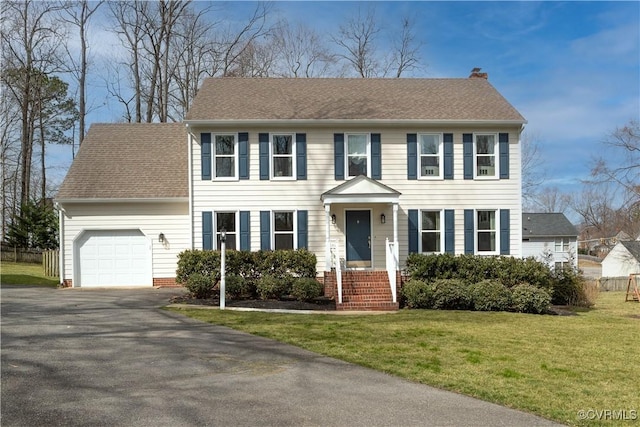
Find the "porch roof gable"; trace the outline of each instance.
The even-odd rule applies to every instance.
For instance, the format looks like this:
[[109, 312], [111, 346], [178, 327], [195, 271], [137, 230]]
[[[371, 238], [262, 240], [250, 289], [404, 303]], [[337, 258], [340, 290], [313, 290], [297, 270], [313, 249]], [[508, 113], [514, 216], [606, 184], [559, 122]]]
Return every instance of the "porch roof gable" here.
[[326, 204], [339, 203], [398, 203], [401, 193], [394, 189], [364, 175], [360, 175], [335, 187], [327, 191], [321, 195], [321, 201]]

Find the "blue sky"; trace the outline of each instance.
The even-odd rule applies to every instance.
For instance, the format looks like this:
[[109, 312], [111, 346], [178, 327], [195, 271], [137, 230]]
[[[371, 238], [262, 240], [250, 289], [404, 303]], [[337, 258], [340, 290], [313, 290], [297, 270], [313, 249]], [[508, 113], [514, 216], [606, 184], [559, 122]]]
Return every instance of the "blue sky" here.
[[[277, 2], [273, 4], [277, 15], [293, 23], [302, 22], [328, 37], [360, 7], [374, 6], [382, 25], [389, 29], [398, 25], [402, 16], [409, 15], [415, 19], [418, 38], [423, 44], [421, 55], [426, 67], [410, 76], [417, 77], [468, 77], [471, 68], [480, 67], [489, 74], [489, 81], [529, 120], [525, 132], [537, 139], [544, 159], [548, 185], [554, 185], [565, 191], [578, 191], [578, 180], [588, 178], [592, 158], [599, 155], [608, 156], [601, 141], [617, 127], [640, 117], [640, 2], [456, 2], [311, 2]], [[216, 19], [246, 16], [256, 4], [251, 2], [220, 2]], [[93, 110], [88, 118], [89, 123], [119, 121], [118, 106], [108, 100], [105, 104]], [[71, 161], [70, 148], [56, 147], [52, 151], [51, 164], [61, 175]], [[104, 30], [99, 30], [101, 40], [106, 40]]]

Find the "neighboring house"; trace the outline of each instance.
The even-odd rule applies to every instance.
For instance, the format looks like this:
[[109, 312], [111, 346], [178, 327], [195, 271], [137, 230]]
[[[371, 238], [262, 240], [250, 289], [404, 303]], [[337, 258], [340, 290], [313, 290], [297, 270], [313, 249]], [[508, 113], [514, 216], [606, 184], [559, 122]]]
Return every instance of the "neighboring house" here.
[[563, 213], [522, 213], [522, 251], [523, 257], [533, 257], [541, 261], [547, 262], [552, 266], [560, 267], [567, 263], [574, 267], [577, 267], [578, 256], [577, 251], [577, 240], [578, 232], [576, 228], [566, 217]]
[[640, 273], [640, 241], [622, 241], [618, 242], [602, 261], [602, 277], [625, 277], [633, 273]]
[[[102, 241], [94, 240], [94, 235], [107, 239], [124, 230], [148, 240], [153, 280], [145, 280], [147, 285], [174, 277], [176, 252], [185, 249], [218, 249], [220, 229], [226, 228], [228, 249], [257, 250], [306, 248], [317, 255], [319, 275], [332, 275], [332, 268], [383, 272], [401, 268], [409, 252], [522, 256], [520, 134], [526, 121], [482, 76], [465, 79], [337, 79], [207, 78], [197, 95], [183, 125], [110, 125], [92, 127], [57, 197], [64, 212], [64, 281], [75, 286], [87, 284], [84, 256], [92, 260], [93, 252], [83, 250], [87, 240], [101, 252]], [[85, 182], [78, 170], [91, 169], [94, 163], [104, 164], [105, 174], [97, 185]], [[140, 213], [136, 217], [121, 214], [121, 210]], [[181, 174], [188, 159], [188, 179]], [[160, 233], [164, 234], [165, 246], [158, 241]], [[121, 181], [109, 183], [113, 174]]]

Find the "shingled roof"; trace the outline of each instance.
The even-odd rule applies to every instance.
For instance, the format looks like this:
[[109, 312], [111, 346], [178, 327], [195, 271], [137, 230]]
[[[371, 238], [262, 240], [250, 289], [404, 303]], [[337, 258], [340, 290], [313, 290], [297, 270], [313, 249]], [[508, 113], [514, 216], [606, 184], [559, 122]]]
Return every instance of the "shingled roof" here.
[[640, 241], [620, 241], [620, 244], [622, 244], [636, 260], [640, 261]]
[[56, 200], [63, 201], [75, 199], [151, 199], [184, 198], [188, 197], [187, 133], [185, 125], [180, 123], [162, 123], [140, 124], [127, 123], [123, 124], [95, 124], [91, 126], [69, 171], [57, 194]]
[[523, 124], [527, 121], [485, 78], [444, 79], [413, 79], [405, 78], [391, 79], [333, 78], [206, 78], [186, 117], [186, 122], [271, 120], [376, 120], [477, 122], [481, 121]]
[[575, 227], [566, 217], [563, 213], [522, 213], [522, 231], [523, 238], [534, 237], [576, 237], [578, 233]]

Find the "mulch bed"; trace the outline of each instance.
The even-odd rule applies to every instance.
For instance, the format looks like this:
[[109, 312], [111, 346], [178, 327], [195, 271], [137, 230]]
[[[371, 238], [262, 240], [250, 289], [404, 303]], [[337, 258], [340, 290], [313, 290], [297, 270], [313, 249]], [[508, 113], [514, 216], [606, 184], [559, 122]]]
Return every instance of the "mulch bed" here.
[[[225, 307], [244, 307], [249, 308], [272, 309], [305, 310], [328, 311], [337, 309], [334, 300], [326, 298], [319, 298], [311, 302], [305, 302], [294, 300], [260, 300], [254, 299], [232, 300], [227, 299], [225, 302]], [[207, 299], [197, 299], [193, 298], [188, 295], [174, 297], [170, 300], [172, 304], [182, 304], [214, 306], [219, 306], [220, 302], [218, 297]]]

